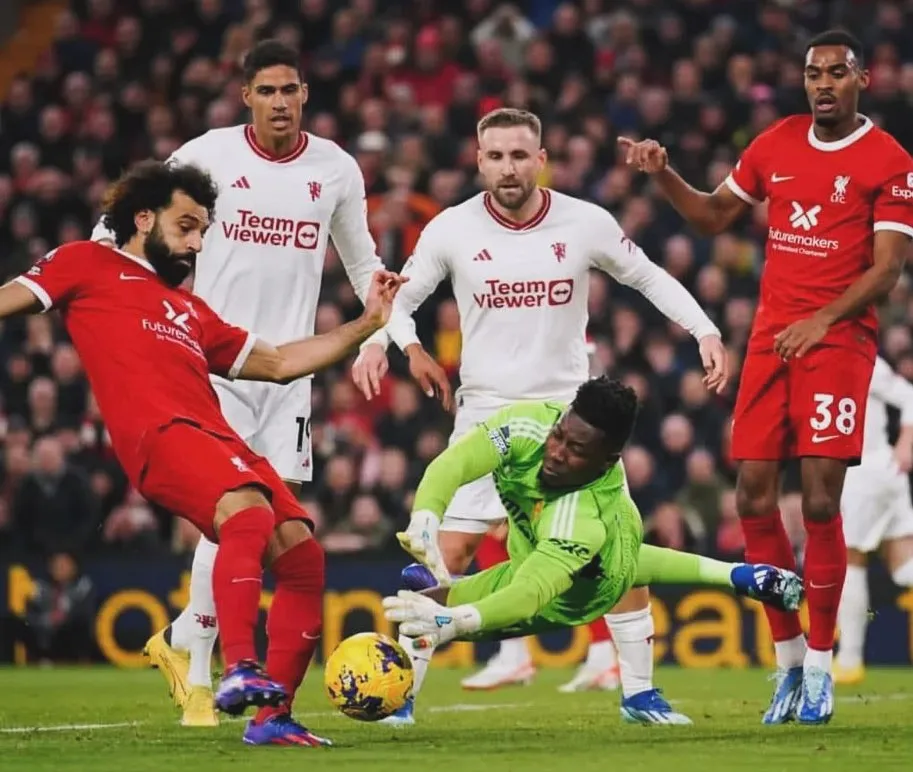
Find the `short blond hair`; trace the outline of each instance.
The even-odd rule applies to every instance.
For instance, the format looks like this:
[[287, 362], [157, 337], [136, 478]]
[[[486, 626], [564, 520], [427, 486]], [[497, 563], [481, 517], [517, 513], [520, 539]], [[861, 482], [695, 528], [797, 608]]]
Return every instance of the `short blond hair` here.
[[496, 109], [489, 112], [480, 119], [477, 125], [477, 134], [478, 138], [489, 128], [503, 128], [519, 126], [528, 127], [541, 142], [542, 130], [541, 120], [532, 112], [525, 110], [505, 107]]

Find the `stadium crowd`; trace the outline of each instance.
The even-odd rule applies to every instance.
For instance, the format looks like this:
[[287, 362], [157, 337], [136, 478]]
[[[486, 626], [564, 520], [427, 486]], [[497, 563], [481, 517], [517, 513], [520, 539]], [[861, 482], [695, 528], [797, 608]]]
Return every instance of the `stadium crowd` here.
[[[854, 0], [609, 0], [501, 2], [480, 0], [74, 0], [55, 20], [55, 40], [34, 71], [15, 78], [0, 110], [0, 265], [5, 280], [21, 272], [57, 244], [88, 237], [107, 185], [126, 165], [149, 156], [164, 159], [185, 141], [207, 130], [246, 121], [240, 98], [239, 59], [254, 40], [271, 35], [298, 46], [310, 92], [305, 121], [308, 131], [337, 141], [357, 158], [367, 180], [369, 221], [385, 263], [400, 270], [423, 224], [438, 211], [476, 193], [474, 124], [485, 111], [504, 105], [532, 109], [543, 117], [549, 161], [541, 184], [599, 203], [615, 215], [629, 236], [692, 290], [722, 329], [737, 366], [753, 317], [766, 230], [763, 207], [737, 230], [706, 240], [689, 231], [643, 178], [618, 162], [616, 136], [655, 137], [669, 148], [673, 163], [691, 183], [706, 189], [721, 183], [746, 143], [780, 116], [805, 110], [801, 53], [807, 34], [841, 22], [865, 40], [873, 82], [863, 110], [913, 151], [913, 3]], [[0, 442], [0, 549], [84, 555], [107, 550], [191, 552], [196, 535], [190, 525], [154, 510], [127, 484], [116, 464], [77, 356], [51, 314], [14, 321], [0, 330]], [[596, 365], [634, 384], [644, 403], [635, 438], [624, 456], [629, 482], [653, 543], [734, 557], [742, 550], [728, 450], [728, 422], [736, 383], [719, 399], [703, 390], [697, 348], [682, 330], [672, 327], [638, 294], [594, 274], [589, 299]], [[319, 375], [314, 393], [315, 482], [303, 494], [327, 550], [334, 553], [397, 552], [393, 532], [406, 523], [411, 493], [426, 463], [444, 448], [451, 418], [421, 394], [396, 358], [380, 399], [367, 404], [353, 387], [347, 366]], [[415, 315], [423, 341], [456, 380], [460, 355], [459, 314], [445, 286]], [[884, 355], [908, 378], [913, 379], [911, 275], [905, 274], [882, 313]], [[358, 314], [358, 302], [331, 251], [318, 316], [318, 333]], [[802, 529], [798, 495], [788, 485], [781, 506], [801, 550]]]

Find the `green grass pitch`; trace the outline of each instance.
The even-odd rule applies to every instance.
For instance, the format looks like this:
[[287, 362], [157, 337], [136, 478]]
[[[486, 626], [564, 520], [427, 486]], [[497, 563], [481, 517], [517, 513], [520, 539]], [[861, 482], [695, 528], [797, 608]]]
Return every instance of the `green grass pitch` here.
[[642, 772], [776, 772], [780, 770], [875, 771], [913, 770], [913, 670], [871, 670], [864, 686], [839, 688], [835, 719], [826, 727], [763, 727], [758, 723], [771, 687], [762, 671], [660, 669], [657, 679], [673, 702], [695, 720], [694, 727], [639, 727], [620, 724], [615, 693], [558, 694], [555, 687], [571, 674], [567, 671], [541, 671], [533, 685], [486, 693], [467, 693], [459, 689], [460, 671], [432, 670], [422, 698], [419, 726], [401, 730], [355, 722], [334, 713], [322, 692], [320, 674], [314, 669], [298, 705], [298, 713], [311, 729], [335, 740], [336, 748], [248, 748], [240, 743], [241, 721], [226, 721], [216, 730], [181, 729], [159, 674], [150, 670], [84, 669], [10, 669], [0, 671], [0, 770], [90, 770], [94, 772], [184, 772], [214, 770], [273, 772], [316, 770], [376, 772], [550, 770]]

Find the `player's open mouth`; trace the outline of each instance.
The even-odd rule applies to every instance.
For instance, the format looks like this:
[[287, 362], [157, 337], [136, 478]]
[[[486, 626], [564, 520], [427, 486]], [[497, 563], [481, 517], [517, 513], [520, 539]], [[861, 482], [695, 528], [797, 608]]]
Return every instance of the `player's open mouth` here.
[[815, 103], [816, 109], [820, 112], [831, 112], [836, 109], [837, 103], [836, 99], [831, 96], [822, 96], [817, 99]]
[[270, 121], [273, 126], [279, 128], [284, 128], [291, 124], [291, 118], [288, 116], [276, 116], [270, 119]]

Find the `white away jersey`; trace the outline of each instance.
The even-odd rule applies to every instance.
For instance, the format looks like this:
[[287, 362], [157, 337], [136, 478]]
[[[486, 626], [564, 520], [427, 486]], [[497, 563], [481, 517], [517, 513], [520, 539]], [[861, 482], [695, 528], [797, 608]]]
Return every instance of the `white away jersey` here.
[[467, 403], [492, 406], [515, 400], [571, 399], [589, 373], [586, 338], [588, 273], [591, 268], [601, 269], [619, 281], [638, 289], [671, 319], [682, 325], [698, 338], [719, 332], [688, 292], [666, 272], [651, 262], [638, 246], [626, 237], [612, 215], [595, 205], [545, 189], [541, 210], [524, 225], [505, 220], [495, 209], [487, 192], [438, 214], [424, 230], [403, 272], [411, 278], [400, 290], [395, 307], [411, 315], [445, 277], [450, 276], [461, 319], [462, 344], [460, 397]]
[[[219, 189], [215, 219], [207, 234], [196, 266], [193, 290], [228, 322], [252, 331], [276, 345], [313, 334], [326, 250], [331, 236], [357, 295], [363, 300], [374, 272], [383, 267], [367, 225], [364, 180], [355, 160], [335, 143], [303, 132], [297, 148], [281, 159], [270, 158], [256, 143], [251, 125], [212, 130], [180, 147], [169, 160], [194, 164], [211, 174]], [[411, 319], [393, 319], [387, 330], [400, 347], [417, 341]], [[91, 239], [113, 238], [99, 223]]]
[[890, 365], [881, 357], [877, 357], [875, 363], [866, 406], [861, 464], [864, 466], [870, 463], [881, 465], [885, 462], [885, 458], [891, 456], [892, 448], [889, 442], [887, 406], [901, 410], [900, 421], [902, 426], [913, 426], [913, 385], [900, 375], [894, 372]]

